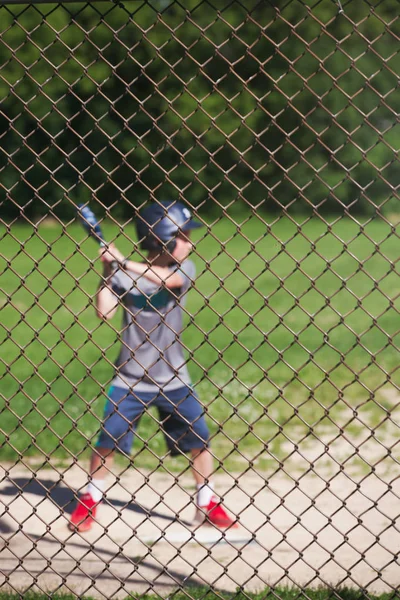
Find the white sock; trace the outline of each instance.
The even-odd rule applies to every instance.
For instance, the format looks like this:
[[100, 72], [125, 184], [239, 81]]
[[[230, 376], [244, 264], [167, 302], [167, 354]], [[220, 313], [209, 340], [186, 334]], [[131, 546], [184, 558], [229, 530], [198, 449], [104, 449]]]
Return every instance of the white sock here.
[[206, 485], [206, 483], [198, 484], [197, 487], [197, 496], [196, 500], [197, 506], [203, 507], [207, 506], [210, 502], [214, 495], [214, 489], [213, 483], [209, 481]]
[[106, 484], [104, 479], [98, 479], [92, 478], [92, 479], [87, 486], [86, 492], [90, 494], [95, 502], [99, 502], [102, 500], [104, 491]]

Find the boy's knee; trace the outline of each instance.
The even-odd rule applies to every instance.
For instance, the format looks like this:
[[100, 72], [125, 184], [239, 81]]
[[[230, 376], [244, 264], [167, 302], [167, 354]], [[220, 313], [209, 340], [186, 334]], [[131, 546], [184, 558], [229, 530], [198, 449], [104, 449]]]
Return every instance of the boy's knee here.
[[190, 451], [196, 451], [201, 452], [205, 450], [209, 447], [209, 443], [210, 437], [208, 428], [204, 420], [200, 420], [200, 421], [189, 426], [187, 430], [185, 435], [181, 438], [180, 443], [181, 447], [185, 452]]
[[122, 419], [119, 419], [114, 421], [106, 422], [103, 427], [97, 442], [96, 447], [104, 449], [109, 448], [111, 452], [116, 450], [129, 455], [132, 446], [134, 433], [131, 425]]

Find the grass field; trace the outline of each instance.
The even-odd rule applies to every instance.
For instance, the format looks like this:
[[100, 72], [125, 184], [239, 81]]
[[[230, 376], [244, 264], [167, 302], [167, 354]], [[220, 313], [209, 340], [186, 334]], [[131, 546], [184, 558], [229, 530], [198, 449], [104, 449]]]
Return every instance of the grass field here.
[[[188, 314], [184, 340], [191, 353], [189, 369], [208, 411], [214, 451], [228, 469], [244, 470], [249, 460], [261, 469], [284, 457], [287, 443], [306, 443], [310, 436], [343, 431], [356, 435], [367, 427], [386, 427], [387, 409], [394, 409], [390, 393], [399, 382], [398, 359], [400, 284], [398, 268], [399, 234], [381, 219], [361, 226], [347, 218], [328, 226], [319, 219], [305, 220], [300, 229], [287, 218], [271, 221], [270, 231], [256, 218], [246, 221], [239, 233], [235, 224], [226, 220], [216, 223], [207, 239], [199, 241], [194, 259], [199, 273], [195, 289], [190, 292], [187, 307]], [[0, 229], [1, 314], [1, 402], [0, 439], [2, 461], [19, 457], [47, 455], [68, 463], [72, 454], [87, 458], [89, 445], [96, 437], [106, 389], [113, 373], [112, 364], [119, 350], [115, 329], [119, 329], [120, 313], [109, 323], [98, 322], [92, 304], [100, 268], [95, 245], [75, 223], [63, 231], [59, 224], [44, 223], [36, 233], [33, 227], [18, 225]], [[139, 453], [141, 466], [155, 467], [166, 451], [153, 416], [144, 416], [138, 435], [150, 440], [148, 451], [138, 439], [133, 452]], [[124, 253], [131, 254], [133, 246], [125, 236], [135, 236], [132, 226], [117, 240]], [[181, 469], [184, 458], [166, 463], [170, 469]], [[109, 239], [119, 232], [111, 223], [104, 228]], [[199, 240], [204, 230], [196, 233]]]

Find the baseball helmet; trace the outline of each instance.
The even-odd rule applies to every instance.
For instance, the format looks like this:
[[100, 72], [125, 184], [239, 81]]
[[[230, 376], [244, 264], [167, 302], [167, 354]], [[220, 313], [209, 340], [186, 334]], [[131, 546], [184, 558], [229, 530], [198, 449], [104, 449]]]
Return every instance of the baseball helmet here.
[[190, 211], [183, 203], [172, 201], [160, 201], [162, 202], [153, 203], [146, 207], [140, 212], [136, 222], [137, 233], [142, 249], [147, 250], [156, 250], [165, 249], [172, 253], [177, 243], [175, 239], [179, 232], [185, 232], [202, 226], [202, 224], [194, 220]]

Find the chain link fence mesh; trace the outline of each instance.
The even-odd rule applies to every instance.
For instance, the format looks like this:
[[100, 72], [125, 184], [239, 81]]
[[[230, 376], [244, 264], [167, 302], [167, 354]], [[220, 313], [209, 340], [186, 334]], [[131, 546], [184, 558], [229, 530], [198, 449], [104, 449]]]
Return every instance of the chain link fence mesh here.
[[[358, 587], [364, 595], [396, 590], [399, 583], [399, 323], [398, 232], [400, 24], [398, 0], [351, 1], [220, 2], [155, 0], [151, 2], [0, 2], [1, 269], [0, 574], [3, 589], [24, 594], [35, 589], [51, 597], [59, 591], [113, 598], [152, 593], [164, 598], [182, 589], [189, 598], [210, 591], [244, 593], [293, 585], [305, 597], [313, 586]], [[120, 316], [106, 322], [95, 317], [95, 294], [103, 270], [95, 243], [77, 223], [77, 204], [91, 206], [101, 222], [106, 239], [135, 260], [143, 260], [133, 224], [140, 208], [166, 199], [183, 202], [205, 226], [193, 235], [197, 276], [188, 297], [182, 341], [193, 383], [201, 398], [210, 431], [216, 491], [241, 527], [221, 532], [211, 526], [193, 526], [196, 491], [190, 476], [193, 461], [187, 456], [170, 457], [161, 432], [166, 423], [155, 410], [145, 410], [131, 455], [122, 457], [108, 475], [104, 501], [88, 533], [69, 531], [67, 522], [88, 481], [90, 455], [103, 421], [102, 412], [121, 338]]]

